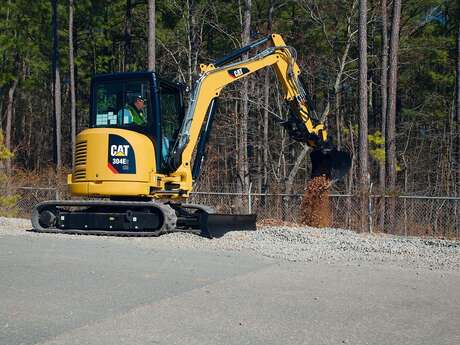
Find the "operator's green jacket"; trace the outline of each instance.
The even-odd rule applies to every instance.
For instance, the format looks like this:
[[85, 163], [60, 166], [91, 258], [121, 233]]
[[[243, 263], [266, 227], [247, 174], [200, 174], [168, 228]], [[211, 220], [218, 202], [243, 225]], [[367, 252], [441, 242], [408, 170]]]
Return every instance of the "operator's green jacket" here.
[[138, 111], [135, 107], [131, 105], [126, 105], [122, 110], [122, 116], [124, 121], [124, 118], [127, 114], [128, 111], [131, 118], [131, 122], [136, 124], [139, 125], [145, 125], [147, 122], [145, 114], [142, 110]]

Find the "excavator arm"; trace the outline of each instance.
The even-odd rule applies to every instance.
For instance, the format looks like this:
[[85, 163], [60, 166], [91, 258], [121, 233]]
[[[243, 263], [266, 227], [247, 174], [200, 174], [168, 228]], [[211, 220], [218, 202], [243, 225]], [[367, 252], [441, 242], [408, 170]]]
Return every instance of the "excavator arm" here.
[[[287, 46], [280, 35], [272, 34], [256, 41], [247, 46], [237, 50], [223, 58], [207, 65], [200, 65], [201, 73], [193, 88], [187, 112], [178, 138], [170, 153], [169, 166], [170, 170], [179, 175], [187, 174], [190, 169], [193, 152], [197, 147], [192, 174], [193, 179], [197, 178], [204, 155], [204, 149], [211, 127], [218, 97], [224, 87], [255, 72], [267, 67], [272, 66], [284, 92], [284, 97], [290, 108], [290, 118], [281, 122], [292, 139], [305, 143], [313, 149], [311, 155], [313, 165], [312, 176], [325, 175], [334, 180], [341, 178], [348, 170], [351, 164], [351, 160], [348, 153], [335, 150], [328, 142], [328, 134], [324, 124], [320, 120], [313, 117], [308, 105], [307, 94], [299, 79], [300, 69], [295, 60], [295, 52], [293, 48]], [[268, 47], [251, 57], [241, 61], [233, 62], [248, 52], [267, 43]]]

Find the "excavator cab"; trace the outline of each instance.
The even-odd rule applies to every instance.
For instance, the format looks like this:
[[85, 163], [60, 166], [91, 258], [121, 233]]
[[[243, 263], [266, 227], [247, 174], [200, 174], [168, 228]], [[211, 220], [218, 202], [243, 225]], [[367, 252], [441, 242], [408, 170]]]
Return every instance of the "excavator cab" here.
[[134, 72], [132, 73], [119, 73], [95, 76], [92, 81], [91, 96], [91, 119], [90, 124], [91, 128], [119, 128], [137, 132], [146, 136], [154, 143], [156, 168], [156, 172], [167, 172], [166, 164], [170, 149], [176, 140], [184, 117], [183, 91], [185, 88], [183, 84], [175, 83], [159, 78], [152, 72]]

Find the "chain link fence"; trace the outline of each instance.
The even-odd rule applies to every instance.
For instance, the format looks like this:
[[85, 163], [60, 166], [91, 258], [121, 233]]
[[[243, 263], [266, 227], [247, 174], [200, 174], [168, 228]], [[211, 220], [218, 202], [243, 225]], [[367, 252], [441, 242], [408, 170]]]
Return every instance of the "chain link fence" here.
[[[459, 239], [460, 225], [460, 197], [400, 196], [377, 196], [373, 195], [368, 197], [369, 225], [368, 231], [379, 232], [410, 236], [437, 236]], [[203, 204], [213, 206], [218, 213], [256, 213], [259, 220], [265, 220], [282, 221], [295, 224], [300, 222], [302, 194], [268, 194], [252, 193], [248, 194], [234, 193], [204, 192], [193, 192], [188, 202]], [[331, 212], [331, 227], [349, 229], [360, 231], [361, 203], [360, 197], [356, 195], [330, 194], [329, 199], [329, 204]], [[5, 209], [0, 208], [0, 213], [28, 218], [34, 205], [42, 201], [68, 197], [67, 193], [61, 193], [55, 188], [22, 187], [16, 189], [17, 203]]]
[[[400, 196], [393, 197], [372, 195], [368, 198], [367, 203], [369, 215], [369, 232], [384, 232], [393, 234], [423, 236], [423, 235], [459, 238], [460, 224], [460, 198], [454, 197]], [[195, 203], [201, 203], [211, 205], [219, 212], [225, 213], [230, 212], [235, 212], [242, 206], [244, 211], [248, 213], [257, 213], [259, 220], [273, 219], [297, 224], [301, 218], [301, 208], [302, 194], [249, 194], [227, 193], [195, 192], [190, 199]], [[360, 231], [361, 203], [360, 197], [356, 195], [329, 194], [329, 204], [331, 211], [331, 227], [349, 229]], [[390, 206], [394, 202], [394, 212]]]
[[23, 218], [30, 218], [32, 208], [37, 204], [42, 201], [59, 199], [59, 193], [56, 188], [26, 187], [20, 187], [22, 188], [17, 188], [11, 193], [16, 197], [17, 201], [14, 206], [8, 206], [0, 207], [0, 216], [3, 212], [3, 214], [12, 215], [16, 217]]

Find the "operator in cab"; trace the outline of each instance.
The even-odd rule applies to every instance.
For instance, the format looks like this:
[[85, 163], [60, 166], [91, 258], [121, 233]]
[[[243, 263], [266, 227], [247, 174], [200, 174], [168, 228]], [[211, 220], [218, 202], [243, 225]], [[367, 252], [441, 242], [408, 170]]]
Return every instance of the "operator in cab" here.
[[139, 125], [143, 126], [147, 124], [147, 117], [144, 112], [145, 98], [140, 95], [137, 96], [132, 104], [129, 104], [124, 107], [118, 112], [118, 116], [120, 123], [127, 124], [133, 123]]

